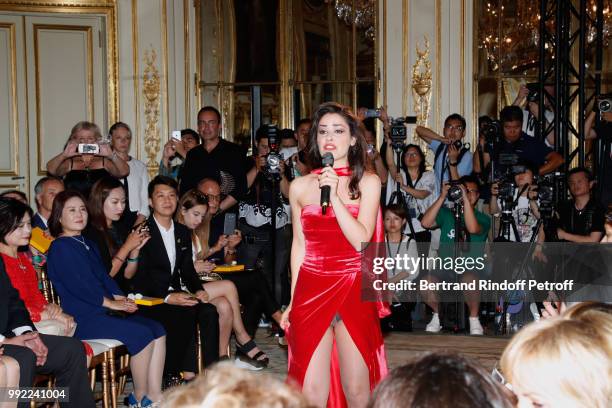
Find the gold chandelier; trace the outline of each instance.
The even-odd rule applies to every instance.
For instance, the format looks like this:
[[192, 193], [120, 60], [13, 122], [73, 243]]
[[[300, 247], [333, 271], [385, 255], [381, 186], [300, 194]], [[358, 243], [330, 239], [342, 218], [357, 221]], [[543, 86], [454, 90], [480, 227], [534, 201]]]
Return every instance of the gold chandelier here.
[[[531, 0], [482, 0], [479, 23], [479, 48], [485, 50], [489, 69], [492, 73], [498, 71], [509, 73], [523, 73], [537, 66], [539, 59], [539, 41], [540, 9], [539, 2]], [[597, 11], [597, 0], [589, 0], [587, 8], [589, 16], [587, 27], [587, 44], [590, 46], [594, 44], [597, 36], [597, 31], [594, 23]], [[605, 0], [603, 12], [604, 19], [603, 30], [603, 43], [604, 47], [608, 46], [612, 32], [612, 0]], [[555, 29], [552, 21], [549, 29]]]
[[[374, 25], [376, 9], [376, 0], [334, 0], [334, 7], [337, 17], [348, 25], [354, 25], [359, 29], [365, 30], [366, 38], [373, 40], [375, 36], [375, 29]], [[331, 2], [331, 0], [326, 0], [327, 4]]]

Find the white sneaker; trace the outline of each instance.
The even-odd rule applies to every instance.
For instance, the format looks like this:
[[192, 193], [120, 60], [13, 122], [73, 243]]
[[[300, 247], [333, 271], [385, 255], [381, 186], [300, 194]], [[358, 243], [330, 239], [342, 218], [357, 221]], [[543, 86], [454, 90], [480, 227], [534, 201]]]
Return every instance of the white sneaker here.
[[440, 324], [439, 315], [438, 313], [434, 313], [431, 320], [427, 325], [425, 329], [426, 332], [436, 333], [440, 332], [442, 328]]
[[469, 320], [470, 331], [470, 335], [482, 335], [484, 334], [484, 330], [480, 322], [478, 317], [470, 317]]

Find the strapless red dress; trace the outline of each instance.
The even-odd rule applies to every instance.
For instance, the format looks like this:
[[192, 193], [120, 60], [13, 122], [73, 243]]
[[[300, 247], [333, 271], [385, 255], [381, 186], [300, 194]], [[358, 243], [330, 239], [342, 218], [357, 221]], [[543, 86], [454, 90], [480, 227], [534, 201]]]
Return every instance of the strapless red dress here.
[[[362, 275], [361, 268], [361, 254], [352, 247], [342, 232], [338, 224], [332, 207], [328, 208], [326, 215], [322, 215], [320, 205], [308, 205], [302, 209], [301, 220], [305, 241], [305, 254], [296, 285], [289, 318], [290, 325], [287, 331], [288, 347], [288, 382], [296, 384], [301, 390], [310, 360], [324, 333], [330, 326], [337, 315], [342, 320], [361, 354], [369, 372], [371, 391], [387, 373], [387, 366], [383, 341], [380, 329], [379, 317], [388, 314], [388, 309], [379, 303], [362, 301], [361, 296]], [[340, 371], [336, 346], [334, 341], [331, 363], [331, 382], [327, 407], [345, 407], [346, 403], [341, 384]], [[376, 231], [371, 241], [383, 242], [382, 218], [379, 213]], [[353, 217], [358, 217], [359, 205], [347, 205]]]

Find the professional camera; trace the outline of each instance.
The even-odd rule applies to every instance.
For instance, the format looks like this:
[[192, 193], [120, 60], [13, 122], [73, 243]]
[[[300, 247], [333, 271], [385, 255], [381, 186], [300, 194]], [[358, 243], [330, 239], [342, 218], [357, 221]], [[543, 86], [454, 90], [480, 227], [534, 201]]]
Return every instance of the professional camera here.
[[281, 170], [280, 168], [280, 164], [283, 159], [279, 152], [279, 144], [280, 140], [279, 135], [279, 130], [277, 126], [271, 125], [266, 125], [266, 138], [267, 136], [270, 152], [266, 157], [266, 167], [263, 169], [267, 176], [279, 179]]
[[367, 109], [365, 113], [365, 118], [380, 118], [380, 109]]
[[601, 113], [605, 113], [612, 112], [612, 94], [605, 94], [607, 95], [602, 95], [597, 98], [598, 99], [597, 104], [598, 111]]
[[447, 197], [453, 202], [456, 204], [460, 204], [462, 200], [463, 196], [463, 193], [461, 188], [462, 182], [457, 180], [452, 180], [448, 182], [450, 186]]
[[537, 187], [538, 196], [540, 212], [543, 218], [551, 218], [554, 211], [554, 206], [556, 199], [556, 192], [559, 191], [559, 182], [563, 179], [563, 175], [559, 171], [554, 173], [550, 173], [542, 176], [535, 176], [535, 180]]
[[487, 143], [494, 143], [498, 141], [502, 138], [502, 129], [501, 122], [497, 120], [494, 120], [489, 123], [485, 125], [482, 131], [483, 134]]
[[526, 98], [528, 102], [538, 102], [540, 97], [540, 84], [538, 83], [529, 83], [525, 86], [528, 88], [529, 92]]

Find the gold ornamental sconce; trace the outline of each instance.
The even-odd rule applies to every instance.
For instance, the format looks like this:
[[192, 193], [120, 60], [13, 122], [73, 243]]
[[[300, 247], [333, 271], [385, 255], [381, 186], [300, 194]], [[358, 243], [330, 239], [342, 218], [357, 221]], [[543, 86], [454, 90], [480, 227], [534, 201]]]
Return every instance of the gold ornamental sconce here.
[[156, 65], [157, 54], [151, 45], [151, 49], [144, 52], [143, 90], [143, 94], [145, 101], [145, 109], [144, 111], [146, 120], [145, 139], [145, 149], [147, 156], [147, 167], [150, 178], [153, 178], [158, 171], [159, 167], [157, 160], [157, 155], [160, 149], [159, 119], [160, 113], [160, 91], [161, 89], [159, 72]]
[[[416, 52], [417, 58], [413, 66], [412, 73], [412, 83], [413, 105], [413, 109], [416, 114], [417, 120], [417, 125], [423, 126], [427, 126], [430, 112], [430, 107], [432, 84], [432, 77], [431, 62], [429, 58], [430, 52], [430, 45], [427, 36], [424, 36], [425, 47], [422, 51], [416, 43]], [[417, 140], [415, 133], [412, 137]]]

